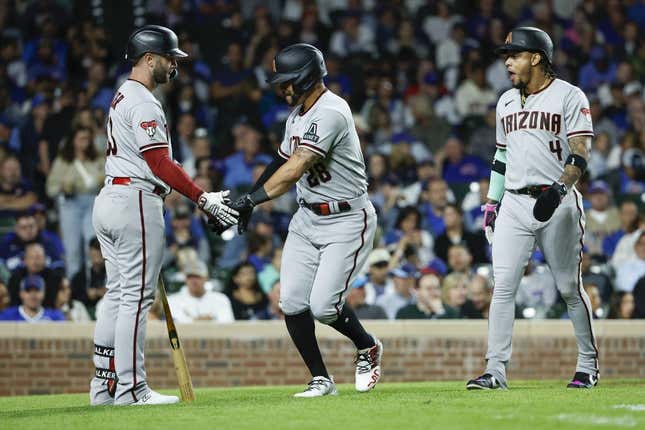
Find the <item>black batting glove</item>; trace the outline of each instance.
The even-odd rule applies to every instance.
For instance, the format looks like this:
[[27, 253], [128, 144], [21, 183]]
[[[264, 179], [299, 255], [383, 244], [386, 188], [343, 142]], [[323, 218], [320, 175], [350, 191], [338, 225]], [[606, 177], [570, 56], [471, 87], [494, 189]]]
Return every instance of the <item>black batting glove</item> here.
[[235, 210], [239, 213], [238, 222], [238, 233], [243, 234], [247, 229], [251, 216], [255, 204], [249, 194], [240, 197], [235, 201], [231, 203], [226, 203], [229, 207]]
[[533, 213], [534, 217], [540, 222], [544, 222], [549, 220], [561, 202], [563, 197], [567, 194], [567, 188], [565, 184], [554, 182], [551, 186], [542, 191], [542, 192], [538, 197], [534, 206]]

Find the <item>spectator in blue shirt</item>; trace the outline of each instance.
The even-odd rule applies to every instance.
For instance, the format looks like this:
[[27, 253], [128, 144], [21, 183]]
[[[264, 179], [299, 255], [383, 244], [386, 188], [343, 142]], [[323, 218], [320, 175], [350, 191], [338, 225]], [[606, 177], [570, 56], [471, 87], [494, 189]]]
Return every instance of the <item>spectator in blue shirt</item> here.
[[447, 139], [444, 148], [444, 152], [445, 158], [443, 162], [442, 176], [444, 180], [450, 184], [457, 183], [465, 183], [476, 182], [490, 175], [490, 169], [488, 164], [478, 157], [465, 154], [464, 150], [464, 146], [461, 140], [455, 137]]
[[55, 321], [65, 321], [65, 318], [61, 311], [55, 309], [45, 308], [42, 306], [45, 294], [45, 282], [41, 276], [33, 275], [23, 279], [20, 285], [20, 295], [21, 305], [8, 308], [0, 314], [0, 321], [11, 321], [33, 323]]
[[421, 194], [421, 202], [419, 209], [422, 215], [422, 228], [429, 231], [436, 237], [444, 232], [445, 228], [443, 217], [443, 213], [444, 209], [448, 203], [448, 187], [445, 180], [438, 178], [428, 181]]
[[22, 178], [21, 173], [21, 165], [18, 159], [14, 156], [9, 156], [0, 163], [0, 233], [6, 232], [5, 228], [10, 229], [14, 222], [15, 216], [22, 211], [29, 209], [32, 205], [36, 203], [37, 196], [32, 190], [31, 184]]
[[616, 78], [616, 74], [617, 66], [607, 58], [604, 47], [600, 46], [596, 46], [591, 50], [589, 61], [581, 67], [579, 74], [579, 86], [585, 91], [594, 92], [600, 84], [614, 82]]
[[235, 146], [236, 152], [223, 160], [224, 187], [227, 189], [233, 189], [245, 186], [251, 186], [253, 182], [253, 168], [258, 163], [268, 164], [272, 162], [272, 157], [266, 154], [261, 153], [261, 140], [262, 136], [258, 130], [250, 124], [246, 123], [242, 123], [235, 126], [233, 130], [233, 134], [235, 138]]
[[609, 260], [612, 256], [620, 239], [626, 234], [632, 233], [638, 229], [639, 217], [638, 206], [632, 201], [624, 201], [620, 207], [620, 229], [604, 238], [602, 244], [603, 255]]

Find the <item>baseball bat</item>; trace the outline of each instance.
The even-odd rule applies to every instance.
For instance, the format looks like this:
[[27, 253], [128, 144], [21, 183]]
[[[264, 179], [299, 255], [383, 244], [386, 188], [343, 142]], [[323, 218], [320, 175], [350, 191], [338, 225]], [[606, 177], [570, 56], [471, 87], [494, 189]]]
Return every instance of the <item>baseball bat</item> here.
[[172, 353], [172, 357], [177, 376], [182, 401], [187, 402], [193, 402], [195, 398], [192, 381], [189, 371], [184, 353], [180, 343], [178, 335], [167, 299], [164, 283], [161, 274], [158, 280], [158, 284], [161, 300], [166, 318], [166, 322]]

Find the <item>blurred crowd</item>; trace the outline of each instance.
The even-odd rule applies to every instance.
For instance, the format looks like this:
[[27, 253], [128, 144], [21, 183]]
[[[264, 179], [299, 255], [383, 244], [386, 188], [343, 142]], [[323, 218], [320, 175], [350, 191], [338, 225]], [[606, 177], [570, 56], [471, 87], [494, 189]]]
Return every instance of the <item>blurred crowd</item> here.
[[[645, 142], [645, 33], [645, 3], [641, 0], [537, 0], [533, 1], [347, 0], [132, 0], [132, 11], [120, 11], [117, 25], [108, 1], [43, 0], [37, 1], [1, 0], [0, 13], [0, 320], [92, 320], [105, 290], [105, 266], [91, 226], [92, 201], [103, 183], [106, 113], [115, 89], [126, 79], [129, 69], [123, 58], [126, 38], [133, 27], [149, 23], [171, 26], [180, 37], [180, 48], [191, 56], [181, 63], [178, 78], [154, 92], [166, 109], [175, 157], [204, 190], [231, 189], [234, 196], [246, 192], [270, 161], [283, 136], [283, 123], [290, 110], [265, 82], [277, 50], [296, 41], [314, 44], [326, 54], [328, 74], [324, 83], [351, 104], [369, 175], [369, 194], [378, 212], [379, 228], [373, 253], [349, 292], [348, 302], [364, 318], [486, 318], [493, 288], [490, 249], [481, 230], [481, 206], [486, 196], [495, 136], [495, 102], [510, 85], [502, 60], [492, 54], [513, 26], [532, 25], [549, 32], [555, 43], [554, 67], [558, 76], [581, 87], [590, 101], [595, 133], [588, 172], [576, 187], [584, 194], [586, 229], [580, 272], [596, 318], [645, 318], [645, 242], [643, 149]], [[163, 274], [171, 294], [169, 300], [177, 321], [213, 320], [218, 322], [281, 318], [279, 299], [281, 249], [292, 213], [298, 208], [292, 193], [257, 207], [245, 236], [228, 229], [221, 237], [212, 233], [190, 202], [175, 192], [165, 199], [166, 243]], [[538, 248], [526, 269], [517, 297], [518, 318], [566, 318], [566, 309]], [[163, 311], [156, 302], [150, 318], [163, 318]]]

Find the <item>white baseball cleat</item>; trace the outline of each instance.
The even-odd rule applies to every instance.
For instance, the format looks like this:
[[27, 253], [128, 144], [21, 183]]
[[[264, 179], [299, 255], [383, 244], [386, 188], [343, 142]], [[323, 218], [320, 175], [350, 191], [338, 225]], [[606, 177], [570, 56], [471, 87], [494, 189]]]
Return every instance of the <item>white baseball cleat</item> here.
[[131, 405], [159, 405], [172, 404], [179, 403], [179, 397], [175, 396], [164, 395], [151, 390], [136, 402]]
[[383, 346], [380, 340], [374, 337], [375, 345], [369, 349], [358, 350], [355, 362], [356, 366], [355, 377], [355, 386], [357, 391], [362, 392], [366, 392], [374, 388], [374, 387], [381, 377], [381, 361], [383, 350]]
[[321, 376], [316, 376], [308, 383], [308, 387], [302, 392], [294, 394], [294, 397], [307, 398], [315, 397], [319, 397], [327, 395], [337, 395], [338, 393], [334, 382], [332, 377], [328, 378]]

